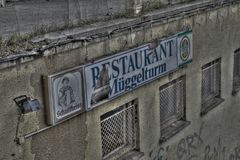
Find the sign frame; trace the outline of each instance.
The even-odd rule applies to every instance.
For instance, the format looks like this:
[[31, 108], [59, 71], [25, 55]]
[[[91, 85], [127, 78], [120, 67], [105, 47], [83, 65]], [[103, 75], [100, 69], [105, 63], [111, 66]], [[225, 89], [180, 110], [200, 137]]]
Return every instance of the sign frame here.
[[[172, 69], [168, 70], [167, 69], [164, 73], [157, 76], [151, 79], [147, 80], [133, 88], [125, 91], [116, 95], [111, 96], [109, 95], [103, 99], [94, 104], [94, 103], [90, 102], [92, 101], [93, 91], [94, 93], [95, 92], [95, 88], [94, 91], [88, 89], [92, 88], [87, 84], [90, 83], [88, 79], [90, 77], [86, 74], [91, 74], [87, 72], [89, 72], [91, 68], [91, 66], [97, 65], [97, 64], [101, 65], [101, 63], [110, 61], [114, 61], [115, 57], [120, 57], [124, 55], [128, 56], [132, 52], [133, 52], [142, 48], [147, 47], [151, 50], [150, 46], [150, 42], [139, 46], [138, 47], [123, 51], [116, 54], [98, 59], [96, 61], [88, 63], [85, 65], [83, 70], [84, 74], [84, 78], [85, 96], [85, 102], [86, 110], [88, 111], [97, 107], [113, 99], [140, 87], [148, 83], [166, 75], [175, 71], [188, 63], [192, 61], [192, 34], [192, 30], [187, 30], [189, 31], [184, 31], [165, 38], [159, 40], [159, 44], [163, 42], [167, 41], [171, 39], [175, 39], [176, 46], [175, 54], [174, 52], [176, 63], [176, 67]], [[190, 36], [190, 40], [189, 41], [190, 47], [189, 51], [190, 51], [189, 55], [185, 61], [179, 61], [179, 55], [180, 51], [179, 46], [179, 40], [180, 40], [185, 36]], [[110, 73], [111, 75], [111, 71], [107, 71], [108, 75]], [[98, 70], [102, 72], [102, 67]], [[89, 71], [86, 71], [88, 67], [90, 67], [90, 69], [87, 70]], [[109, 81], [110, 85], [111, 83], [111, 79]], [[104, 92], [104, 90], [101, 91]]]
[[[56, 125], [73, 117], [85, 111], [85, 100], [84, 85], [83, 83], [84, 79], [83, 70], [83, 66], [79, 66], [66, 70], [50, 75], [43, 76], [44, 86], [45, 99], [47, 116], [47, 124], [52, 125]], [[58, 108], [62, 108], [61, 110]]]

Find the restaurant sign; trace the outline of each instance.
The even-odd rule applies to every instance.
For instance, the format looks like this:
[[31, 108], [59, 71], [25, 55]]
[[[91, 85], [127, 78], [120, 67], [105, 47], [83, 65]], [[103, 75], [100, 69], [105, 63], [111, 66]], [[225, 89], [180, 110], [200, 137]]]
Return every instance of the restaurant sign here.
[[86, 104], [86, 109], [89, 110], [106, 102], [122, 94], [130, 91], [136, 88], [154, 80], [175, 70], [179, 67], [187, 63], [191, 62], [192, 58], [192, 31], [180, 33], [166, 39], [160, 40], [158, 44], [154, 47], [149, 47], [152, 45], [148, 44], [108, 57], [98, 60], [93, 63], [87, 64], [84, 68], [85, 94]]
[[88, 64], [50, 75], [44, 77], [45, 84], [46, 106], [48, 124], [53, 125], [57, 124], [87, 110], [89, 110], [136, 88], [150, 82], [175, 70], [179, 67], [192, 61], [192, 31], [180, 33], [168, 38], [161, 40], [153, 46], [152, 44], [146, 44], [133, 49], [98, 60]]

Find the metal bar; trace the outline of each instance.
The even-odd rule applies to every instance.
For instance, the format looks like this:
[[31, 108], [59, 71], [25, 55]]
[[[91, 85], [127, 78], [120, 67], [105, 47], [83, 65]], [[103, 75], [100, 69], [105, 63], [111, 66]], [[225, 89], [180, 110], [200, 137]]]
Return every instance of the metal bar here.
[[127, 108], [125, 108], [119, 112], [116, 113], [108, 117], [101, 121], [101, 122], [108, 121], [106, 120], [110, 119], [115, 116], [120, 114], [125, 111], [135, 106], [133, 105], [132, 105]]
[[32, 137], [32, 136], [44, 131], [53, 127], [55, 126], [48, 126], [44, 128], [38, 130], [25, 135], [24, 136], [25, 139]]

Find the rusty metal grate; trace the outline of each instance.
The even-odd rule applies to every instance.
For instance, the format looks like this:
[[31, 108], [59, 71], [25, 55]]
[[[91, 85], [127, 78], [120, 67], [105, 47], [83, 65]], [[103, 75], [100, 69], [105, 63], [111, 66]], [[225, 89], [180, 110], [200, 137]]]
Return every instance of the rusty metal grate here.
[[182, 119], [184, 116], [184, 108], [185, 102], [184, 104], [185, 98], [184, 99], [185, 95], [184, 94], [185, 90], [185, 86], [184, 79], [185, 78], [181, 77], [161, 87], [160, 88], [160, 122], [161, 126], [165, 126], [174, 121]]
[[115, 155], [121, 155], [131, 150], [136, 149], [137, 145], [138, 130], [137, 105], [135, 101], [132, 101], [124, 105], [101, 116], [101, 129], [102, 147], [102, 151], [103, 157], [104, 159], [110, 156]]
[[221, 76], [220, 74], [221, 62], [219, 58], [218, 60], [216, 60], [207, 64], [202, 67], [202, 94], [201, 92], [202, 100], [202, 104], [204, 104], [210, 101], [214, 101], [215, 98], [219, 98], [220, 96], [220, 88]]

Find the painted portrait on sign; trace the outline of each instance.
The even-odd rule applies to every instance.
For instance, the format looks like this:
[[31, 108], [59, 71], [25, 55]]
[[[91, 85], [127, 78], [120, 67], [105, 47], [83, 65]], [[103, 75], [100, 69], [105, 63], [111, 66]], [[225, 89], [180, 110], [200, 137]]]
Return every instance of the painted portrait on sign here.
[[81, 82], [81, 74], [78, 72], [72, 72], [74, 73], [69, 73], [65, 74], [60, 77], [56, 78], [53, 82], [54, 94], [55, 117], [59, 119], [69, 115], [81, 109], [83, 104], [82, 105], [83, 99], [82, 101]]

